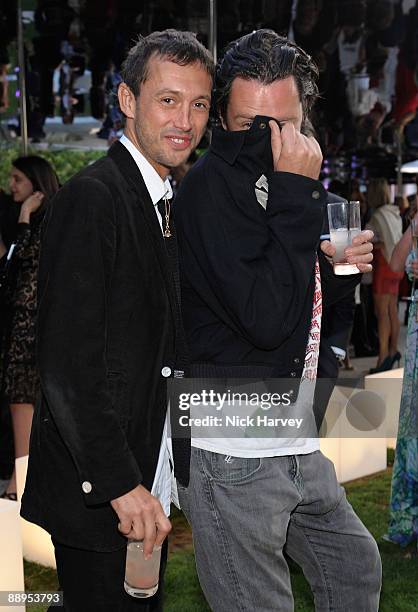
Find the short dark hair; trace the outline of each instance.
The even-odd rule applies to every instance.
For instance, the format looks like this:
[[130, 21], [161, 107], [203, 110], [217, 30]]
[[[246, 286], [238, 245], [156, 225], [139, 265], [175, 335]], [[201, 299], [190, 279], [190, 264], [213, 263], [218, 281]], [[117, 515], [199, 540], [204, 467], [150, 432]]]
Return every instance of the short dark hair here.
[[31, 181], [34, 191], [39, 191], [43, 193], [45, 197], [45, 200], [50, 200], [59, 189], [59, 183], [57, 175], [49, 162], [45, 159], [36, 155], [30, 155], [28, 156], [23, 156], [16, 159], [12, 162], [12, 166], [20, 171]]
[[216, 67], [213, 107], [213, 111], [218, 116], [225, 118], [229, 97], [233, 81], [238, 77], [249, 80], [254, 79], [265, 85], [293, 76], [296, 82], [303, 111], [303, 121], [302, 128], [306, 131], [311, 129], [309, 115], [318, 95], [317, 81], [318, 77], [318, 69], [308, 54], [295, 44], [271, 30], [267, 29], [260, 29], [244, 36], [229, 45], [222, 59]]
[[213, 80], [214, 74], [214, 62], [211, 54], [197, 39], [195, 34], [185, 31], [178, 31], [174, 29], [165, 29], [167, 30], [154, 32], [145, 37], [140, 36], [137, 42], [130, 50], [127, 57], [122, 66], [121, 76], [123, 80], [133, 93], [136, 98], [139, 94], [140, 84], [145, 82], [148, 76], [148, 65], [151, 57], [161, 57], [182, 66], [199, 62]]

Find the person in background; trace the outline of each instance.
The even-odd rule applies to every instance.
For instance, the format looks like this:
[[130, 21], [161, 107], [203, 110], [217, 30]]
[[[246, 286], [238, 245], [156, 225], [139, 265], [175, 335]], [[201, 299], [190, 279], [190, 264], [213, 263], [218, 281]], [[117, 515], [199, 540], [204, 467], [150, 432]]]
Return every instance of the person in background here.
[[[401, 212], [403, 232], [405, 232], [410, 225], [412, 219], [415, 215], [417, 211], [417, 193], [409, 196], [405, 199], [408, 203]], [[402, 299], [404, 297], [410, 296], [412, 283], [410, 278], [406, 273], [401, 281], [399, 297]], [[409, 314], [409, 310], [411, 302], [407, 300], [404, 316], [404, 325], [407, 326]]]
[[404, 195], [400, 196], [399, 195], [395, 197], [394, 205], [398, 206], [400, 214], [402, 221], [402, 229], [404, 233], [409, 225], [410, 220], [409, 216], [410, 212], [410, 202], [407, 196]]
[[[6, 321], [9, 321], [10, 305], [6, 303], [4, 296], [7, 268], [7, 253], [11, 245], [16, 239], [17, 223], [20, 212], [20, 207], [14, 203], [12, 197], [0, 189], [0, 357], [2, 353], [3, 334], [5, 327]], [[0, 480], [9, 481], [14, 469], [14, 460], [13, 433], [9, 407], [7, 402], [4, 397], [0, 393]]]
[[[35, 364], [35, 322], [37, 278], [42, 223], [48, 202], [59, 189], [58, 179], [51, 165], [45, 159], [34, 155], [19, 158], [13, 162], [10, 179], [10, 189], [14, 202], [21, 205], [18, 221], [18, 235], [11, 258], [13, 272], [10, 276], [6, 299], [10, 299], [10, 320], [6, 325], [2, 347], [2, 393], [10, 406], [13, 427], [15, 458], [27, 455], [29, 450], [29, 442], [34, 405], [39, 385]], [[16, 478], [14, 470], [3, 497], [16, 501]]]
[[[401, 273], [406, 265], [406, 271], [411, 278], [415, 278], [415, 301], [410, 303], [403, 382], [399, 418], [399, 424], [392, 477], [389, 528], [386, 538], [403, 546], [415, 541], [418, 545], [418, 440], [417, 421], [418, 399], [418, 264], [417, 253], [413, 251], [411, 228], [408, 228], [394, 249], [390, 263], [392, 269]], [[418, 224], [418, 214], [415, 214], [415, 223]]]
[[[361, 357], [375, 356], [378, 354], [379, 344], [377, 328], [377, 320], [374, 310], [373, 301], [372, 284], [373, 272], [362, 274], [360, 284], [356, 290], [355, 300], [356, 304], [351, 339], [356, 358]], [[365, 228], [370, 218], [370, 211], [367, 200], [360, 188], [360, 182], [356, 179], [351, 179], [351, 200], [360, 202], [361, 228]]]
[[[0, 116], [9, 109], [9, 91], [7, 75], [10, 66], [9, 45], [16, 35], [16, 28], [17, 22], [16, 18], [17, 8], [17, 4], [16, 0], [0, 0]], [[0, 125], [0, 134], [3, 128]]]
[[[347, 370], [353, 370], [350, 360], [349, 351], [349, 343], [354, 316], [355, 302], [354, 296], [356, 288], [354, 286], [351, 291], [335, 303], [330, 306], [324, 306], [323, 317], [323, 322], [321, 332], [321, 341], [325, 338], [330, 345], [340, 366]], [[335, 194], [346, 200], [350, 200], [349, 185], [336, 179], [331, 181], [328, 188], [330, 193]]]
[[373, 297], [378, 324], [379, 346], [379, 353], [376, 367], [371, 369], [369, 373], [375, 373], [392, 369], [394, 363], [400, 361], [401, 355], [398, 349], [398, 341], [400, 325], [398, 315], [397, 302], [400, 282], [404, 272], [394, 272], [389, 265], [393, 250], [402, 235], [402, 222], [398, 206], [391, 204], [391, 197], [388, 181], [384, 178], [372, 178], [369, 184], [367, 194], [369, 206], [373, 211], [367, 227], [373, 230], [375, 237], [374, 247], [375, 251], [373, 277]]

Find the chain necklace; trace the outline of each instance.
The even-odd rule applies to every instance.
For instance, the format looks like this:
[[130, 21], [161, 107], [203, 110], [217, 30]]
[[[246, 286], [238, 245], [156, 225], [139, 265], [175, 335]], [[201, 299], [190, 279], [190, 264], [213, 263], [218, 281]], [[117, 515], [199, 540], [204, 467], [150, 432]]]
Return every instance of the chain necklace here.
[[168, 238], [172, 236], [172, 234], [170, 230], [170, 226], [169, 224], [170, 220], [171, 204], [169, 200], [165, 197], [164, 198], [165, 212], [164, 216], [165, 224], [165, 228], [163, 232], [163, 234], [164, 238]]

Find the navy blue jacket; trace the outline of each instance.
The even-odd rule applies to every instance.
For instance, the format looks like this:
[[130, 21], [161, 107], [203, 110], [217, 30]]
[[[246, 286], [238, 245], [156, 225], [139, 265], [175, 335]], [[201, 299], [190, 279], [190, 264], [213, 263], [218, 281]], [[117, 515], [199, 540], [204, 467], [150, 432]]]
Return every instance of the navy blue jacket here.
[[[330, 304], [349, 292], [359, 282], [360, 276], [338, 277], [334, 275], [332, 267], [319, 249], [320, 236], [324, 231], [328, 194], [319, 181], [291, 173], [273, 171], [268, 118], [257, 117], [250, 130], [233, 132], [215, 129], [209, 152], [194, 165], [181, 184], [175, 203], [175, 218], [179, 244], [183, 318], [192, 362], [192, 374], [197, 377], [217, 377], [285, 378], [294, 379], [297, 389], [303, 368], [313, 302], [315, 258], [319, 256], [324, 304]], [[257, 201], [255, 185], [262, 173], [268, 180], [268, 203], [265, 210]]]

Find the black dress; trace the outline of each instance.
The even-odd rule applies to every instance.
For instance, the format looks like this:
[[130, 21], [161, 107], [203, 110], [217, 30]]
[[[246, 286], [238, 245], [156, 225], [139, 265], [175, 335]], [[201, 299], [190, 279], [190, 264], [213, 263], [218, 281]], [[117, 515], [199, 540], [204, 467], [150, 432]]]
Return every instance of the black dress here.
[[37, 275], [39, 260], [41, 225], [44, 216], [43, 211], [31, 216], [31, 224], [23, 223], [18, 224], [18, 236], [12, 258], [11, 277], [8, 295], [10, 302], [10, 318], [4, 336], [2, 361], [3, 379], [3, 393], [9, 403], [27, 403], [34, 404], [39, 386], [39, 382], [35, 364], [35, 326]]

